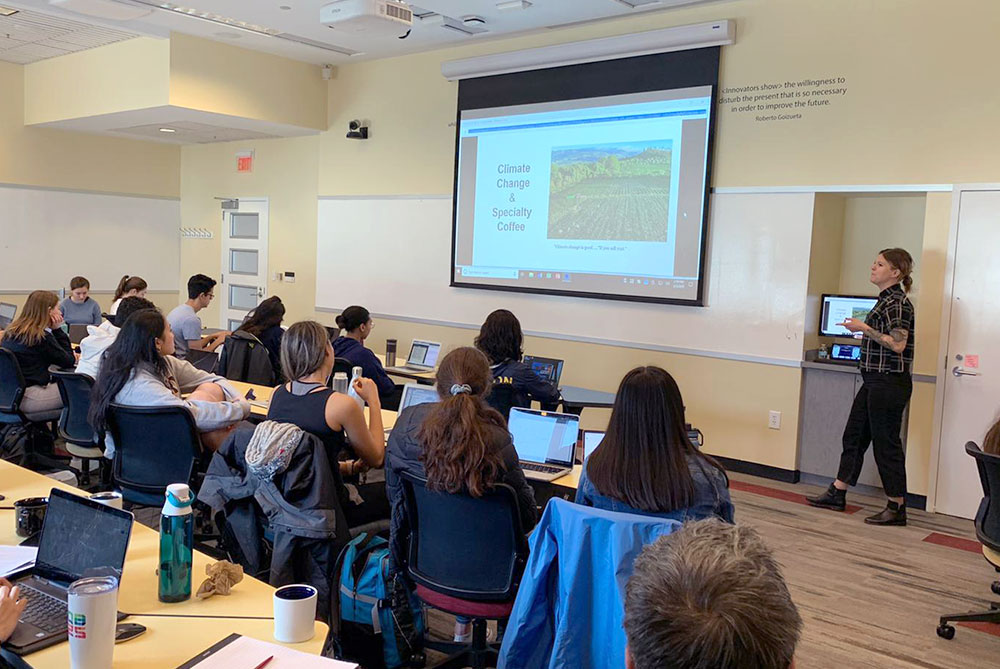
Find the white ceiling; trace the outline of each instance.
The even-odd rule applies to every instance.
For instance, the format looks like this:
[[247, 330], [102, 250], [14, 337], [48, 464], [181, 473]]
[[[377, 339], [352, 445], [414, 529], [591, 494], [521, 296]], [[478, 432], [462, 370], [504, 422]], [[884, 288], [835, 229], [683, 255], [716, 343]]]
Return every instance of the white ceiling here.
[[[497, 9], [504, 0], [419, 0], [409, 3], [416, 16], [412, 30], [404, 40], [394, 35], [374, 37], [328, 27], [320, 23], [320, 9], [334, 0], [173, 0], [173, 4], [256, 25], [276, 34], [264, 35], [154, 7], [161, 0], [0, 0], [2, 6], [32, 10], [106, 29], [165, 37], [171, 30], [317, 64], [339, 64], [405, 54], [624, 16], [642, 12], [664, 11], [677, 6], [714, 2], [719, 0], [532, 0], [526, 9]], [[138, 18], [116, 20], [67, 11], [64, 7], [75, 7], [88, 13], [94, 8], [102, 16], [133, 14]], [[471, 28], [479, 33], [467, 34], [461, 29], [470, 29], [462, 20], [470, 16], [480, 17], [485, 23]], [[7, 59], [3, 47], [0, 41], [0, 59]], [[39, 59], [61, 54], [52, 53], [34, 58]]]
[[[0, 60], [24, 64], [134, 38], [137, 33], [95, 25], [82, 21], [31, 11], [20, 11], [10, 16], [0, 15]], [[0, 5], [5, 6], [1, 0]]]

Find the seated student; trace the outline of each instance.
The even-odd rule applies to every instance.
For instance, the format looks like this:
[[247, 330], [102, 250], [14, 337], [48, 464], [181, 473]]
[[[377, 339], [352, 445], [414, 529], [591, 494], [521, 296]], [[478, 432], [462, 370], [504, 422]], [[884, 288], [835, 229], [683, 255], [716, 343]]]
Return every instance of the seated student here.
[[[140, 310], [130, 316], [103, 357], [99, 376], [92, 392], [89, 420], [98, 433], [107, 431], [107, 413], [111, 403], [136, 407], [183, 406], [190, 411], [201, 434], [202, 446], [215, 451], [234, 427], [250, 414], [250, 404], [226, 379], [200, 370], [189, 363], [174, 357], [174, 337], [170, 325], [158, 310]], [[105, 457], [113, 458], [114, 444], [109, 434], [106, 440]]]
[[724, 469], [709, 456], [702, 453], [688, 439], [685, 426], [684, 407], [679, 389], [673, 378], [664, 369], [649, 366], [635, 368], [626, 374], [619, 387], [606, 433], [600, 444], [583, 465], [575, 501], [581, 504], [612, 511], [660, 516], [683, 522], [715, 516], [733, 523], [733, 510]]
[[60, 307], [66, 325], [82, 324], [87, 325], [98, 325], [102, 322], [101, 309], [96, 300], [89, 297], [90, 284], [88, 280], [80, 275], [70, 279], [70, 296], [63, 300]]
[[273, 421], [292, 424], [320, 438], [326, 447], [329, 460], [337, 463], [347, 440], [360, 459], [340, 462], [338, 481], [341, 504], [349, 525], [353, 527], [388, 518], [388, 503], [385, 498], [384, 484], [380, 482], [358, 486], [357, 491], [363, 501], [352, 500], [340, 477], [359, 473], [370, 467], [382, 467], [384, 458], [384, 431], [377, 389], [371, 379], [361, 378], [353, 388], [369, 405], [369, 418], [366, 425], [364, 412], [353, 398], [333, 391], [326, 385], [334, 365], [334, 353], [325, 328], [314, 320], [294, 323], [283, 335], [281, 353], [281, 365], [288, 382], [276, 388], [271, 398], [267, 419]]
[[145, 298], [148, 286], [146, 281], [140, 277], [124, 275], [120, 281], [117, 287], [114, 295], [113, 302], [108, 312], [109, 315], [115, 316], [123, 299], [130, 297], [136, 297]]
[[1000, 418], [999, 418], [988, 431], [983, 441], [982, 450], [986, 453], [996, 455], [1000, 455]]
[[167, 318], [175, 334], [176, 358], [183, 359], [187, 357], [189, 349], [215, 351], [231, 332], [224, 331], [202, 337], [202, 323], [196, 312], [209, 306], [214, 295], [215, 280], [203, 274], [197, 274], [190, 277], [187, 284], [188, 300], [171, 311]]
[[68, 334], [62, 329], [63, 317], [56, 294], [48, 291], [34, 291], [29, 296], [20, 314], [6, 330], [0, 346], [14, 353], [27, 386], [20, 407], [29, 420], [40, 421], [52, 420], [58, 417], [63, 406], [57, 385], [52, 380], [48, 369], [52, 365], [70, 369], [76, 364]]
[[349, 361], [351, 364], [362, 367], [364, 377], [372, 379], [376, 383], [383, 407], [390, 410], [397, 410], [401, 393], [385, 371], [382, 364], [373, 352], [364, 346], [365, 339], [370, 335], [374, 326], [368, 310], [360, 306], [350, 306], [335, 318], [337, 327], [347, 332], [332, 343], [336, 357]]
[[788, 669], [794, 666], [794, 654], [803, 623], [786, 585], [777, 560], [756, 531], [750, 527], [729, 525], [714, 518], [690, 523], [646, 546], [634, 563], [634, 569], [626, 588], [624, 625], [627, 641], [625, 666], [629, 669]]
[[386, 456], [386, 486], [392, 510], [390, 535], [394, 558], [401, 565], [409, 531], [405, 517], [403, 494], [399, 476], [403, 472], [426, 478], [431, 488], [453, 493], [461, 491], [479, 497], [496, 482], [508, 484], [517, 492], [519, 510], [524, 530], [528, 531], [538, 522], [533, 491], [526, 481], [504, 419], [499, 413], [487, 405], [484, 399], [492, 383], [488, 359], [479, 351], [469, 346], [453, 350], [442, 359], [436, 375], [436, 385], [441, 401], [410, 406], [401, 412], [389, 437]]
[[[281, 326], [286, 310], [279, 296], [272, 296], [264, 300], [253, 310], [249, 313], [237, 331], [241, 331], [251, 334], [260, 341], [268, 352], [268, 356], [277, 379], [282, 379], [280, 357], [281, 343], [284, 331]], [[226, 357], [225, 347], [221, 356]], [[224, 368], [220, 364], [220, 369]]]
[[519, 321], [513, 313], [504, 309], [499, 309], [490, 314], [482, 325], [479, 334], [475, 340], [475, 346], [486, 355], [490, 362], [493, 379], [497, 383], [510, 383], [513, 387], [512, 406], [523, 407], [530, 406], [530, 400], [538, 400], [544, 407], [555, 405], [561, 397], [558, 388], [548, 380], [537, 375], [531, 367], [521, 361], [523, 342], [523, 335]]
[[150, 301], [140, 297], [127, 297], [122, 300], [115, 316], [113, 316], [114, 322], [105, 321], [99, 326], [88, 326], [88, 336], [82, 339], [80, 343], [80, 358], [76, 367], [76, 372], [87, 375], [96, 380], [100, 370], [102, 355], [115, 340], [121, 327], [131, 314], [144, 309], [156, 309], [155, 305]]

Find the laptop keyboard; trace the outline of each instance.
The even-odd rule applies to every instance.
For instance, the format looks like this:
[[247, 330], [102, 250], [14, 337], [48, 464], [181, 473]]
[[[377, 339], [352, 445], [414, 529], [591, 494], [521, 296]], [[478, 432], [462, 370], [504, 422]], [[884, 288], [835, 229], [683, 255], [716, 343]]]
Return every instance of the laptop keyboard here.
[[48, 633], [65, 631], [67, 624], [67, 604], [63, 601], [25, 584], [20, 584], [23, 594], [28, 598], [28, 605], [20, 619], [22, 622], [29, 623]]
[[566, 467], [553, 466], [535, 463], [522, 462], [520, 463], [522, 470], [529, 470], [544, 473], [548, 473], [552, 474], [566, 471]]

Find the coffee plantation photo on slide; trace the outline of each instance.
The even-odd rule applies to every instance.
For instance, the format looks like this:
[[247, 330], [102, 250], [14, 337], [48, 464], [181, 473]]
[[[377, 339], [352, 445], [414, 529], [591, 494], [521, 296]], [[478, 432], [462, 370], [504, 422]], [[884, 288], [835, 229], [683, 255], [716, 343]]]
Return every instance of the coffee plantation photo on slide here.
[[605, 240], [666, 242], [667, 238], [668, 214], [671, 176], [672, 140], [649, 140], [644, 141], [552, 148], [551, 161], [548, 239]]

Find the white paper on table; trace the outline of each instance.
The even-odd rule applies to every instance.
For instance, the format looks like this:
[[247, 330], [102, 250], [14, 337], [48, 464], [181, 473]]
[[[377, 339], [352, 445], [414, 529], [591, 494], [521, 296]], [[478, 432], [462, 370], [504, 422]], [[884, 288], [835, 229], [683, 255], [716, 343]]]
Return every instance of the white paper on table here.
[[272, 660], [266, 665], [266, 669], [357, 669], [357, 665], [295, 650], [275, 643], [263, 641], [245, 636], [241, 636], [211, 654], [192, 666], [198, 669], [226, 669], [241, 668], [252, 669], [268, 658], [273, 656]]
[[0, 577], [6, 577], [16, 572], [21, 571], [34, 565], [38, 549], [37, 547], [14, 546], [8, 546], [4, 545], [0, 547]]

